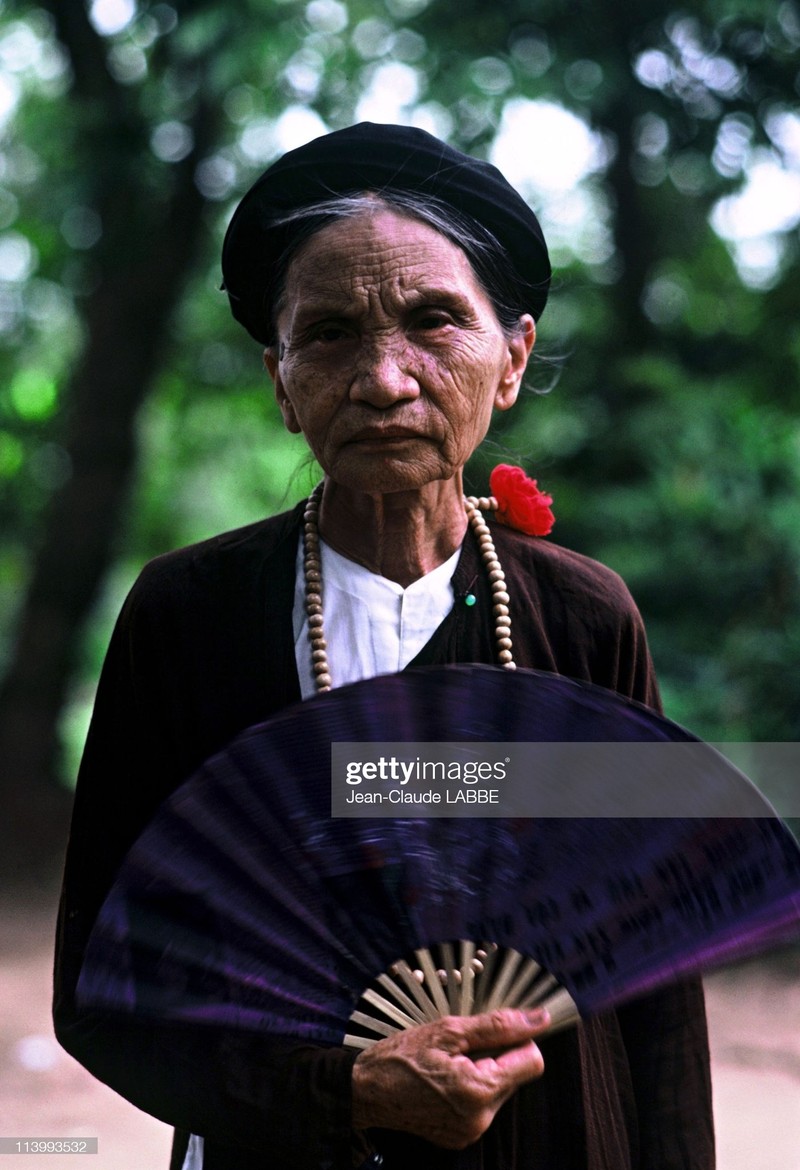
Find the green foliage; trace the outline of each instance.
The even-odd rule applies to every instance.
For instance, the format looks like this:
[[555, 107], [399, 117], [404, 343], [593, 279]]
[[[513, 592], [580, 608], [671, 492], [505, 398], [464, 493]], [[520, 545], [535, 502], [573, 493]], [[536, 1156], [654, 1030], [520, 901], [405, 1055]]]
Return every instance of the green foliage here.
[[[256, 346], [231, 322], [219, 284], [217, 251], [235, 197], [282, 148], [287, 110], [332, 127], [349, 123], [389, 65], [395, 87], [407, 87], [406, 118], [419, 118], [462, 147], [486, 155], [511, 100], [547, 100], [568, 107], [603, 137], [606, 161], [582, 185], [606, 244], [594, 253], [565, 227], [553, 252], [560, 266], [537, 349], [545, 356], [530, 377], [536, 392], [506, 418], [470, 473], [481, 489], [496, 452], [516, 455], [556, 497], [556, 539], [608, 562], [625, 576], [647, 618], [669, 713], [711, 739], [794, 739], [800, 731], [800, 526], [797, 522], [800, 352], [796, 326], [798, 247], [786, 228], [772, 237], [783, 256], [767, 275], [748, 276], [708, 221], [719, 200], [741, 188], [759, 149], [781, 159], [774, 128], [778, 115], [797, 115], [796, 65], [800, 20], [795, 2], [704, 0], [687, 11], [666, 3], [543, 3], [425, 0], [251, 0], [241, 3], [139, 0], [135, 18], [118, 32], [93, 38], [114, 79], [115, 116], [87, 90], [86, 78], [58, 47], [59, 9], [17, 3], [0, 11], [0, 60], [20, 95], [0, 142], [0, 240], [17, 244], [18, 277], [0, 285], [0, 513], [8, 543], [0, 561], [0, 597], [12, 615], [47, 498], [71, 473], [63, 442], [70, 371], [89, 338], [83, 306], [102, 266], [114, 262], [123, 273], [147, 242], [147, 222], [168, 197], [176, 167], [214, 109], [221, 113], [196, 172], [206, 203], [206, 249], [177, 309], [158, 384], [139, 418], [140, 469], [104, 597], [88, 634], [67, 722], [76, 743], [117, 599], [143, 559], [286, 506], [307, 490], [303, 448], [283, 432]], [[152, 193], [147, 207], [125, 206], [125, 178], [136, 173]], [[550, 199], [548, 216], [564, 210]]]

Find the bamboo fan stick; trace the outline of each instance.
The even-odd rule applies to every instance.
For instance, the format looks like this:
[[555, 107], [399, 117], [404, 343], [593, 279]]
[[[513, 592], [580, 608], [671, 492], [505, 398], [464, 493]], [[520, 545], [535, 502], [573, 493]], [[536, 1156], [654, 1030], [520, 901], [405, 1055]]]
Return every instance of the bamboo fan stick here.
[[461, 979], [460, 983], [459, 1010], [460, 1015], [472, 1015], [474, 999], [474, 987], [475, 971], [472, 965], [474, 960], [475, 945], [471, 941], [462, 940], [460, 947], [460, 971]]
[[398, 1030], [404, 1030], [407, 1026], [403, 1025], [398, 1029], [396, 1024], [386, 1022], [359, 1010], [355, 1010], [350, 1017], [350, 1022], [360, 1025], [367, 1030], [377, 1034], [383, 1037], [387, 1037], [395, 1034]]
[[425, 1023], [428, 1018], [415, 1001], [411, 999], [395, 981], [388, 975], [384, 973], [379, 976], [377, 981], [396, 1001], [403, 1009], [419, 1023]]
[[567, 990], [560, 987], [557, 992], [546, 1001], [544, 1005], [550, 1014], [551, 1022], [546, 1034], [561, 1030], [580, 1021], [580, 1015], [574, 1001]]
[[481, 956], [483, 967], [482, 977], [476, 991], [473, 1013], [478, 1014], [484, 1010], [487, 997], [491, 989], [493, 972], [496, 965], [499, 952], [497, 945], [492, 943], [484, 943], [477, 953]]
[[535, 959], [525, 958], [516, 976], [504, 996], [504, 1003], [508, 1006], [513, 1007], [519, 1005], [522, 995], [531, 982], [540, 975], [542, 970], [540, 965]]
[[483, 1007], [483, 1011], [492, 1011], [501, 1006], [505, 1001], [505, 993], [514, 976], [516, 970], [523, 957], [519, 952], [509, 949], [503, 957], [497, 979], [493, 986]]
[[548, 974], [544, 974], [543, 978], [539, 980], [518, 1005], [520, 1008], [525, 1009], [541, 1005], [550, 992], [559, 988], [556, 978], [552, 975]]
[[392, 970], [403, 982], [424, 1013], [425, 1022], [431, 1022], [439, 1018], [435, 1003], [423, 988], [406, 961], [401, 959], [393, 966]]
[[415, 951], [415, 955], [424, 974], [432, 998], [436, 1006], [438, 1015], [443, 1016], [448, 1014], [449, 1007], [447, 997], [439, 981], [430, 951], [426, 948]]
[[342, 1042], [344, 1046], [353, 1049], [365, 1050], [370, 1048], [379, 1041], [377, 1037], [369, 1038], [351, 1034], [345, 1034]]
[[418, 1018], [402, 1012], [397, 1006], [373, 990], [368, 988], [364, 992], [362, 998], [376, 1008], [402, 1028], [407, 1028], [415, 1026], [423, 1021]]
[[444, 976], [450, 1014], [459, 1014], [460, 1000], [460, 992], [458, 981], [455, 977], [455, 960], [453, 947], [450, 942], [441, 943], [442, 963], [442, 970], [437, 973], [441, 983]]

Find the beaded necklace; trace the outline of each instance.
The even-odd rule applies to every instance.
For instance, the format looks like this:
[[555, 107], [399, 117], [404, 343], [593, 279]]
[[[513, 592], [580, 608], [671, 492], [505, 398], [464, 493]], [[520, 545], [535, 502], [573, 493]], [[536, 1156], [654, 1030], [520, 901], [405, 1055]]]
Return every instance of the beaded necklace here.
[[[322, 591], [322, 569], [318, 521], [323, 485], [319, 484], [308, 498], [304, 513], [304, 557], [305, 607], [308, 620], [312, 667], [317, 691], [323, 693], [330, 690], [333, 686], [325, 639]], [[491, 585], [498, 661], [505, 669], [516, 670], [512, 649], [509, 601], [503, 569], [497, 557], [490, 530], [483, 517], [482, 510], [496, 510], [497, 503], [494, 497], [464, 497], [464, 506], [469, 524], [478, 542], [480, 553]], [[467, 605], [475, 605], [474, 594], [467, 594], [464, 600]]]

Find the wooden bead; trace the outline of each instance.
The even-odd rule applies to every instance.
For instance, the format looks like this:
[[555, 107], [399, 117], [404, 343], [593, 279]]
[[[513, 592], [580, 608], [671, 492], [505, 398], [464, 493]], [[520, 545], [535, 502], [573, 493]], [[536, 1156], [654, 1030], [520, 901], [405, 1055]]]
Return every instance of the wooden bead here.
[[[319, 505], [324, 485], [320, 484], [308, 499], [304, 514], [304, 579], [312, 666], [317, 691], [321, 694], [332, 689], [324, 630], [322, 587], [322, 568], [318, 527]], [[464, 497], [464, 505], [469, 524], [478, 543], [479, 552], [491, 587], [498, 661], [506, 670], [516, 669], [512, 653], [511, 626], [508, 606], [510, 600], [501, 563], [498, 559], [490, 528], [482, 514], [483, 509], [497, 510], [497, 503], [493, 497]], [[457, 981], [461, 972], [454, 972], [453, 976]], [[480, 963], [476, 963], [474, 969], [480, 969]]]

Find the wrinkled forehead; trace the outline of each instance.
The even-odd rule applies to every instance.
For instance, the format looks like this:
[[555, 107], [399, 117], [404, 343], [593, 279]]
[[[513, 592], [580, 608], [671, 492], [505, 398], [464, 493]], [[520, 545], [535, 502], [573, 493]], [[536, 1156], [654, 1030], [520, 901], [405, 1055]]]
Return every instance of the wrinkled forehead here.
[[485, 309], [491, 309], [491, 304], [464, 251], [431, 226], [382, 206], [366, 207], [364, 213], [323, 226], [301, 245], [289, 264], [284, 288], [277, 307], [279, 313], [289, 307], [296, 313], [308, 309], [312, 312], [329, 304], [356, 311], [374, 301], [390, 306], [442, 303], [453, 297], [478, 303]]

